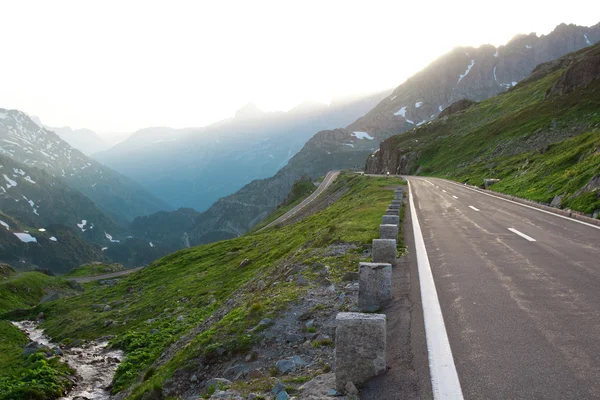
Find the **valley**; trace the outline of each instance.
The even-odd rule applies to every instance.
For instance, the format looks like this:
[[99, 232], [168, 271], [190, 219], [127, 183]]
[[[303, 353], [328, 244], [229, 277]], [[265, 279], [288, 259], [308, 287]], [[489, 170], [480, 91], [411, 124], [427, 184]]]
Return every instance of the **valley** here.
[[[229, 118], [197, 128], [152, 127], [140, 129], [113, 147], [91, 129], [50, 128], [22, 110], [0, 108], [0, 400], [43, 399], [104, 400], [228, 399], [233, 400], [327, 400], [453, 398], [596, 398], [600, 392], [596, 336], [600, 244], [600, 25], [560, 24], [547, 34], [519, 34], [501, 46], [454, 47], [393, 89], [331, 100], [329, 104], [305, 102], [286, 111], [264, 111], [250, 102]], [[372, 358], [374, 362], [359, 380], [341, 378], [343, 368], [360, 368]], [[342, 314], [356, 323], [354, 333], [340, 338]]]

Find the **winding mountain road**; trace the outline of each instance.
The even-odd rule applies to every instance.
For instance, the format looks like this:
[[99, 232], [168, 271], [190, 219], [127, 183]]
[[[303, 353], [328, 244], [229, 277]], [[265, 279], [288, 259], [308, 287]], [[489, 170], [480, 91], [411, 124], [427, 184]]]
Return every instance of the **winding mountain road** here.
[[[600, 227], [508, 201], [494, 195], [441, 179], [408, 176], [412, 209], [405, 228], [405, 237], [411, 236], [409, 247], [415, 267], [404, 266], [418, 273], [418, 280], [413, 278], [410, 285], [419, 287], [422, 309], [412, 316], [412, 329], [425, 328], [427, 352], [414, 349], [415, 364], [426, 354], [424, 365], [429, 365], [429, 371], [421, 371], [422, 375], [431, 374], [431, 394], [423, 392], [421, 397], [470, 399], [600, 399], [600, 252]], [[391, 359], [387, 377], [380, 382], [392, 384], [399, 380], [393, 375], [402, 373], [401, 360]], [[387, 387], [386, 399], [405, 398], [401, 387]]]
[[136, 267], [138, 268], [127, 269], [120, 271], [99, 275], [83, 277], [75, 278], [67, 278], [70, 280], [80, 283], [85, 283], [98, 280], [114, 278], [125, 276], [133, 273], [140, 270], [145, 267]]
[[257, 231], [259, 232], [270, 227], [278, 225], [284, 222], [295, 215], [310, 203], [316, 198], [334, 182], [340, 172], [339, 170], [329, 171], [317, 189], [309, 196], [296, 206], [275, 220]]

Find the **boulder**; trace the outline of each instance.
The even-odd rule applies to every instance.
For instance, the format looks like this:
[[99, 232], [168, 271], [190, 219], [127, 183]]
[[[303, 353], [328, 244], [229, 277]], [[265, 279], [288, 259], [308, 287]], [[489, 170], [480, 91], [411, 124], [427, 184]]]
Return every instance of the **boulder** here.
[[281, 374], [286, 374], [295, 371], [297, 367], [294, 361], [289, 359], [283, 359], [285, 360], [281, 360], [277, 361], [275, 365], [278, 370]]
[[247, 259], [245, 259], [239, 264], [239, 268], [241, 268], [245, 267], [251, 263], [251, 260]]
[[335, 367], [336, 387], [338, 391], [345, 390], [347, 383], [351, 382], [356, 385], [360, 385], [369, 379], [386, 372], [386, 316], [382, 314], [344, 313], [339, 313], [336, 318], [337, 325], [335, 347]]

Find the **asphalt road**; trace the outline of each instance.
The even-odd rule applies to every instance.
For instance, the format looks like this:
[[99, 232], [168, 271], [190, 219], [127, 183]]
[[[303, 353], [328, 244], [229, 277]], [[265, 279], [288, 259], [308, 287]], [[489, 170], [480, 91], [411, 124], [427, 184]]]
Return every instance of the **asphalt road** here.
[[448, 181], [432, 178], [408, 177], [446, 329], [463, 396], [468, 399], [600, 399], [600, 229], [499, 199]]
[[262, 228], [257, 231], [261, 231], [268, 228], [282, 223], [293, 216], [314, 200], [318, 196], [332, 184], [335, 180], [339, 174], [340, 171], [329, 171], [317, 189], [309, 196], [296, 206], [283, 215], [278, 218], [274, 221]]
[[93, 276], [76, 278], [70, 278], [67, 280], [72, 280], [81, 283], [85, 283], [98, 280], [115, 278], [118, 277], [125, 276], [140, 270], [145, 267], [136, 267], [138, 268], [126, 269], [121, 271], [105, 274]]

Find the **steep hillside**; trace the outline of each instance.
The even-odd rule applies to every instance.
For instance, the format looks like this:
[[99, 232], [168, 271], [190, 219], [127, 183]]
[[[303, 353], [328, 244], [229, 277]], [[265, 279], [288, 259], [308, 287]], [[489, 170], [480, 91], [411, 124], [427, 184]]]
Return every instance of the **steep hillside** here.
[[[42, 326], [56, 342], [70, 343], [74, 340], [116, 335], [111, 343], [125, 351], [125, 358], [116, 372], [113, 391], [123, 393], [123, 397], [139, 399], [149, 396], [180, 398], [196, 398], [205, 391], [204, 384], [213, 377], [230, 378], [234, 387], [244, 392], [270, 390], [272, 382], [268, 376], [280, 374], [274, 364], [281, 358], [300, 357], [305, 366], [279, 378], [292, 388], [318, 374], [330, 370], [333, 357], [331, 334], [336, 312], [355, 307], [357, 299], [356, 281], [352, 275], [359, 260], [369, 260], [369, 244], [377, 235], [381, 217], [394, 194], [389, 185], [402, 184], [396, 179], [370, 178], [352, 174], [341, 174], [323, 195], [338, 200], [331, 204], [324, 202], [317, 213], [297, 223], [278, 229], [269, 229], [230, 240], [183, 250], [157, 261], [143, 270], [119, 280], [113, 286], [91, 285], [81, 295], [41, 304], [30, 311], [33, 316], [43, 311], [45, 318]], [[313, 321], [308, 326], [306, 320], [288, 316], [302, 314]]]
[[125, 141], [106, 151], [93, 155], [96, 159], [140, 183], [158, 197], [177, 207], [189, 207], [202, 211], [207, 209], [219, 198], [233, 193], [252, 180], [269, 177], [286, 164], [291, 157], [298, 152], [315, 131], [346, 125], [369, 110], [390, 92], [386, 92], [344, 100], [335, 100], [329, 105], [306, 102], [286, 112], [263, 112], [250, 103], [236, 112], [235, 116], [203, 128], [174, 129], [162, 127], [144, 129], [137, 132]]
[[118, 222], [124, 225], [137, 216], [144, 215], [161, 210], [170, 209], [168, 205], [154, 197], [132, 181], [91, 159], [69, 145], [53, 132], [45, 128], [40, 127], [21, 111], [0, 109], [0, 153], [28, 166], [33, 166], [47, 171], [50, 175], [61, 178], [71, 187], [79, 191], [91, 199], [102, 210]]
[[100, 138], [97, 133], [89, 129], [73, 129], [67, 126], [63, 127], [54, 127], [44, 126], [48, 129], [56, 133], [66, 142], [75, 149], [79, 150], [86, 155], [89, 156], [95, 153], [108, 149], [110, 145]]
[[481, 186], [485, 178], [501, 179], [491, 188], [502, 192], [587, 213], [597, 217], [600, 208], [600, 43], [537, 67], [530, 76], [508, 92], [426, 124], [405, 134], [395, 136], [383, 142], [377, 152], [368, 158], [365, 171], [371, 173], [423, 174], [441, 176]]
[[54, 177], [42, 170], [22, 164], [0, 154], [0, 226], [0, 260], [22, 268], [36, 266], [49, 269], [55, 272], [66, 272], [71, 268], [85, 262], [105, 260], [101, 248], [109, 242], [105, 233], [118, 234], [122, 230], [99, 209], [87, 197], [65, 185], [62, 180]]
[[496, 47], [488, 45], [477, 48], [457, 48], [437, 60], [396, 88], [392, 93], [364, 116], [345, 128], [321, 131], [314, 135], [288, 163], [271, 178], [251, 182], [232, 195], [220, 199], [198, 219], [198, 223], [193, 235], [193, 241], [203, 243], [235, 236], [246, 231], [259, 222], [282, 201], [298, 178], [305, 174], [315, 178], [333, 169], [351, 168], [364, 165], [364, 160], [378, 147], [380, 142], [393, 135], [401, 133], [432, 120], [446, 107], [465, 97], [475, 100], [485, 99], [509, 89], [528, 76], [537, 64], [554, 59], [600, 41], [600, 23], [590, 28], [563, 24], [547, 35], [538, 37], [534, 34], [517, 36], [504, 46]]

